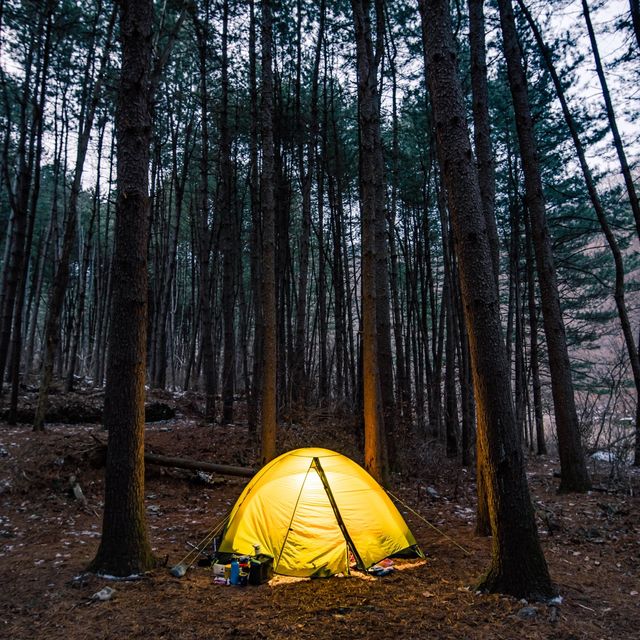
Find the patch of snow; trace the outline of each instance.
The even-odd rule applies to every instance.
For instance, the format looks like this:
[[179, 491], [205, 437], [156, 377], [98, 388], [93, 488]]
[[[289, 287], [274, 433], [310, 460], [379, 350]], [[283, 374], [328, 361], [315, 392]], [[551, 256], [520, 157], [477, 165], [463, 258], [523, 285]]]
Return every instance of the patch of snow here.
[[128, 576], [122, 577], [116, 576], [109, 574], [98, 573], [97, 576], [101, 578], [106, 580], [117, 581], [126, 581], [139, 580], [142, 578], [142, 574], [132, 574]]
[[616, 454], [610, 451], [596, 451], [589, 457], [593, 460], [603, 462], [611, 463], [616, 462], [617, 458]]
[[91, 599], [97, 601], [105, 601], [110, 600], [115, 592], [113, 588], [107, 586], [101, 590], [95, 593], [91, 597]]
[[561, 605], [563, 601], [563, 596], [559, 595], [550, 599], [548, 602], [549, 605]]

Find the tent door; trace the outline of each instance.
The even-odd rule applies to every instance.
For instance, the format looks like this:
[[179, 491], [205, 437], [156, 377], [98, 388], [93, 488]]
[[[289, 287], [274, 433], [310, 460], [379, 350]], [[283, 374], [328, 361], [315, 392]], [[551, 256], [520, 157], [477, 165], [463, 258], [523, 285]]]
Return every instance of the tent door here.
[[[312, 463], [320, 478], [332, 508], [339, 527], [347, 543], [348, 550], [350, 550], [356, 560], [356, 567], [362, 571], [366, 570], [364, 563], [357, 550], [343, 520], [337, 505], [326, 476], [318, 457], [314, 457]], [[349, 563], [347, 560], [347, 567], [349, 567]]]

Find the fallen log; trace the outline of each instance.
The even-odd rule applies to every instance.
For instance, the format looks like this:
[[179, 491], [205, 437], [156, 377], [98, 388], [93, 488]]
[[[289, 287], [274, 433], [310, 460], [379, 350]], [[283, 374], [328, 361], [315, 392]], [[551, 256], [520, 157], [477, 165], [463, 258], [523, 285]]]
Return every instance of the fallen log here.
[[172, 457], [149, 453], [145, 453], [144, 458], [146, 463], [162, 466], [179, 468], [183, 469], [215, 473], [226, 475], [245, 477], [250, 478], [255, 474], [255, 470], [250, 468], [225, 465], [205, 462], [189, 459]]
[[[185, 458], [180, 458], [144, 452], [145, 463], [166, 467], [172, 467], [181, 469], [198, 471], [250, 478], [257, 472], [254, 469], [242, 467], [212, 463]], [[90, 457], [92, 466], [96, 468], [103, 467], [106, 463], [107, 446], [104, 440], [92, 433], [91, 436], [99, 445], [90, 450]]]

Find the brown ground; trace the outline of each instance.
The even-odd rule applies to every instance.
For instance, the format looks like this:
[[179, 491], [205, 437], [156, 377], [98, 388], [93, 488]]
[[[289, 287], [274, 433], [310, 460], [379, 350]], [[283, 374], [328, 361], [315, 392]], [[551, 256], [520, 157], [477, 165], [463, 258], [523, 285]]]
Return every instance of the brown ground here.
[[[422, 547], [429, 555], [426, 561], [396, 562], [397, 571], [384, 578], [361, 576], [301, 581], [279, 577], [260, 587], [228, 587], [213, 584], [209, 569], [194, 568], [182, 579], [172, 578], [165, 567], [137, 581], [115, 582], [82, 573], [97, 548], [101, 524], [103, 470], [91, 467], [92, 434], [105, 437], [98, 425], [52, 425], [44, 436], [32, 433], [28, 426], [0, 426], [0, 639], [63, 638], [73, 640], [84, 638], [315, 638], [558, 638], [640, 638], [640, 522], [638, 518], [640, 475], [631, 471], [624, 481], [611, 485], [605, 475], [596, 477], [596, 486], [613, 488], [612, 492], [595, 491], [585, 496], [555, 494], [557, 461], [550, 458], [530, 460], [529, 471], [546, 557], [563, 601], [560, 606], [534, 604], [535, 612], [511, 597], [475, 594], [472, 586], [489, 561], [490, 540], [474, 537], [474, 487], [472, 475], [443, 460], [433, 448], [417, 452], [426, 462], [420, 477], [395, 478], [395, 492], [473, 554], [469, 557], [410, 513], [404, 515]], [[193, 473], [149, 467], [146, 489], [150, 531], [155, 552], [171, 566], [187, 552], [186, 541], [198, 542], [233, 503], [246, 481], [239, 478], [196, 479]], [[252, 465], [254, 456], [245, 424], [208, 427], [189, 416], [188, 401], [180, 400], [183, 413], [173, 420], [147, 425], [147, 448], [156, 452], [236, 465]], [[327, 446], [359, 459], [354, 439], [345, 434], [350, 422], [315, 414], [303, 426], [292, 424], [281, 430], [280, 450], [303, 446]], [[86, 506], [74, 498], [68, 484], [71, 475], [76, 475], [87, 500]], [[108, 602], [92, 602], [91, 596], [106, 585], [116, 590]]]

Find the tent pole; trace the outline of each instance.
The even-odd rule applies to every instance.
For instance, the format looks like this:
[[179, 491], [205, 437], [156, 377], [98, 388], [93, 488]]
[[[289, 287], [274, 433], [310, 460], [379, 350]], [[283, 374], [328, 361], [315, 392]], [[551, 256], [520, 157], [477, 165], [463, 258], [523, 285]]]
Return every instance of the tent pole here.
[[356, 560], [356, 567], [364, 571], [366, 570], [364, 563], [357, 550], [343, 520], [338, 508], [334, 497], [327, 479], [318, 457], [314, 457], [312, 464], [315, 468], [321, 480], [328, 497], [339, 527], [343, 534], [348, 545]]

